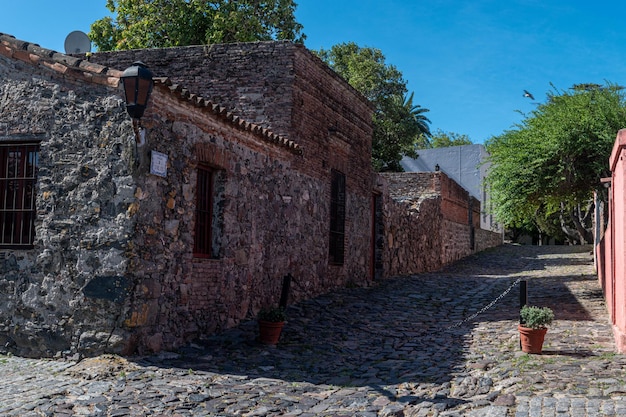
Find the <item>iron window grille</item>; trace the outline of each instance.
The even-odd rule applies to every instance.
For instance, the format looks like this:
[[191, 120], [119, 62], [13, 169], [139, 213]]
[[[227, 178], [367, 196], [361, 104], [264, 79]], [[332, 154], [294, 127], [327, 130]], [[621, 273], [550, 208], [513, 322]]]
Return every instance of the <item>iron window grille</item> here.
[[330, 263], [335, 264], [342, 265], [344, 262], [345, 222], [346, 210], [346, 193], [345, 195], [346, 182], [345, 175], [339, 171], [331, 170], [331, 190], [330, 213], [330, 230], [329, 253]]
[[30, 249], [34, 246], [36, 207], [35, 203], [36, 195], [36, 184], [38, 167], [39, 143], [0, 143], [0, 248]]
[[212, 257], [212, 226], [213, 214], [214, 172], [211, 168], [204, 166], [199, 166], [197, 170], [196, 209], [196, 216], [194, 242], [194, 256], [208, 258]]

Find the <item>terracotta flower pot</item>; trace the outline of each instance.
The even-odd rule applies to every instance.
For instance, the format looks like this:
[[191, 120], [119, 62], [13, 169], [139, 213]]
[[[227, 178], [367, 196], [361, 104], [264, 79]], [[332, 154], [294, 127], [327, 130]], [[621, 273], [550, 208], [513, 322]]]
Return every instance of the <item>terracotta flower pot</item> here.
[[271, 322], [260, 320], [258, 321], [259, 327], [259, 339], [261, 343], [265, 344], [274, 345], [278, 343], [281, 333], [283, 327], [285, 322]]
[[534, 329], [525, 327], [521, 325], [518, 325], [518, 329], [520, 333], [521, 346], [523, 352], [534, 354], [542, 354], [542, 348], [547, 328]]

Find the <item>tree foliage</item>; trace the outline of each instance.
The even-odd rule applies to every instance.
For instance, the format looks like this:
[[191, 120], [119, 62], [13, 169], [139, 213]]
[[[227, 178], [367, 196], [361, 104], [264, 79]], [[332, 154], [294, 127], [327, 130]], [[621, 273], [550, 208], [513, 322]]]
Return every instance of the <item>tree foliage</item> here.
[[419, 145], [428, 143], [427, 137], [430, 133], [428, 124], [429, 120], [422, 114], [428, 110], [413, 104], [413, 92], [408, 96], [393, 95], [382, 101], [374, 116], [374, 128], [372, 148], [372, 161], [374, 169], [378, 171], [385, 171], [398, 172], [403, 171], [400, 161], [404, 155], [417, 158], [416, 150]]
[[406, 82], [401, 73], [395, 66], [386, 64], [385, 57], [380, 50], [368, 47], [360, 47], [352, 42], [335, 45], [329, 50], [321, 50], [316, 53], [352, 86], [373, 103], [375, 109], [373, 122], [374, 126], [372, 158], [373, 168], [379, 171], [402, 171], [400, 161], [404, 155], [416, 157], [415, 151], [416, 147], [424, 145], [430, 136], [429, 119], [423, 114], [430, 111], [414, 103], [414, 93], [407, 94]]
[[538, 105], [517, 127], [491, 139], [486, 144], [492, 166], [487, 178], [497, 217], [506, 226], [528, 228], [532, 225], [544, 233], [560, 234], [570, 241], [590, 242], [591, 199], [594, 190], [601, 190], [600, 178], [608, 175], [608, 159], [618, 130], [626, 125], [626, 101], [620, 87], [608, 83], [603, 86], [590, 84], [578, 85], [567, 91], [558, 91], [553, 86], [553, 91], [548, 93], [546, 102]]
[[457, 146], [465, 145], [469, 145], [474, 144], [468, 136], [464, 134], [460, 134], [453, 132], [445, 132], [441, 130], [437, 130], [430, 138], [429, 144], [431, 148], [439, 148]]
[[290, 40], [296, 42], [303, 42], [302, 25], [296, 22], [294, 14], [297, 4], [292, 0], [271, 0], [267, 1], [249, 0], [219, 0], [215, 1], [197, 0], [107, 0], [107, 8], [116, 16], [101, 19], [93, 23], [89, 35], [99, 51], [121, 50], [147, 48], [270, 40]]

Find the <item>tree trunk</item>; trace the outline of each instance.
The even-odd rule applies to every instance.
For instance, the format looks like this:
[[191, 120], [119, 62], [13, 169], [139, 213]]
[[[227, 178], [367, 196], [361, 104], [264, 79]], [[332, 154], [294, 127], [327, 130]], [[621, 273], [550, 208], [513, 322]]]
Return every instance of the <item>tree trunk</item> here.
[[[591, 229], [586, 227], [584, 224], [588, 222], [591, 211], [593, 208], [593, 203], [592, 201], [587, 204], [586, 210], [581, 209], [580, 204], [570, 211], [565, 210], [565, 204], [561, 202], [560, 218], [561, 228], [566, 235], [574, 240], [578, 241], [582, 244], [587, 244], [593, 242], [593, 233]], [[575, 229], [568, 228], [568, 223], [573, 225]]]

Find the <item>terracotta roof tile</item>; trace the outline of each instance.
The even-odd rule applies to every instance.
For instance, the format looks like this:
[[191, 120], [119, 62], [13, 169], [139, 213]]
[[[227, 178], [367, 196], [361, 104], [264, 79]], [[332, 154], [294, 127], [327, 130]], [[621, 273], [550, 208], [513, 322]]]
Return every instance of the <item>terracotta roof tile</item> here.
[[11, 58], [20, 60], [35, 65], [41, 65], [61, 74], [71, 73], [75, 78], [87, 80], [101, 84], [116, 86], [119, 82], [120, 71], [111, 70], [101, 65], [93, 63], [89, 63], [87, 59], [75, 56], [66, 55], [53, 50], [43, 48], [36, 44], [20, 40], [8, 34], [0, 33], [0, 54]]
[[196, 94], [193, 94], [179, 84], [173, 84], [169, 78], [165, 77], [154, 77], [155, 86], [165, 90], [179, 99], [190, 103], [204, 112], [214, 115], [232, 124], [241, 130], [250, 132], [258, 136], [266, 142], [273, 143], [286, 148], [293, 153], [301, 156], [304, 150], [295, 142], [287, 139], [271, 131], [256, 124], [243, 119], [231, 112], [226, 108]]
[[[84, 58], [76, 55], [68, 55], [49, 49], [43, 48], [36, 44], [20, 40], [8, 34], [0, 33], [0, 54], [13, 59], [17, 59], [31, 64], [35, 66], [43, 66], [60, 74], [69, 75], [75, 78], [116, 88], [119, 84], [122, 71], [106, 67], [95, 63], [89, 62], [88, 57]], [[178, 84], [173, 84], [169, 78], [163, 77], [156, 77], [155, 86], [165, 89], [180, 100], [187, 101], [206, 112], [214, 115], [242, 130], [250, 132], [258, 136], [265, 141], [284, 147], [298, 155], [302, 155], [302, 148], [295, 142], [274, 133], [267, 129], [243, 119], [230, 112], [224, 107], [189, 91], [184, 87]]]

